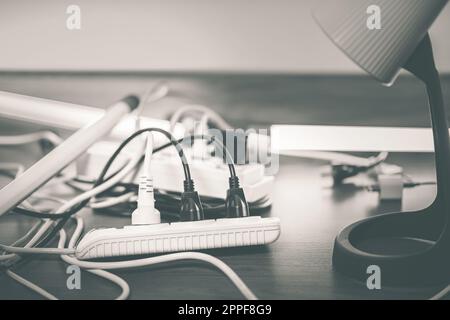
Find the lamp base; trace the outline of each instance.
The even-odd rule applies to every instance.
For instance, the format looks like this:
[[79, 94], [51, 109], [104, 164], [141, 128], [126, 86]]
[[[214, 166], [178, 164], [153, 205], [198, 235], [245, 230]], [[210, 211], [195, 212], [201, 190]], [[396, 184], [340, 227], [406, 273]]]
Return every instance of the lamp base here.
[[386, 214], [362, 220], [346, 227], [337, 237], [335, 241], [333, 256], [333, 265], [338, 270], [357, 279], [364, 280], [368, 279], [367, 268], [371, 265], [376, 265], [380, 268], [382, 284], [395, 285], [421, 285], [448, 282], [450, 278], [450, 166], [450, 145], [447, 120], [438, 72], [435, 67], [430, 39], [427, 33], [406, 64], [405, 68], [425, 83], [428, 93], [434, 140], [437, 186], [437, 195], [433, 204], [427, 208], [416, 212], [405, 212]]
[[362, 220], [348, 226], [338, 235], [334, 243], [333, 258], [333, 266], [338, 271], [364, 282], [371, 275], [367, 273], [367, 268], [373, 264], [380, 268], [382, 285], [427, 285], [448, 282], [450, 278], [450, 248], [436, 242], [442, 231], [443, 223], [442, 214], [438, 214], [440, 209], [436, 202], [424, 210], [413, 212], [403, 212], [386, 214]]

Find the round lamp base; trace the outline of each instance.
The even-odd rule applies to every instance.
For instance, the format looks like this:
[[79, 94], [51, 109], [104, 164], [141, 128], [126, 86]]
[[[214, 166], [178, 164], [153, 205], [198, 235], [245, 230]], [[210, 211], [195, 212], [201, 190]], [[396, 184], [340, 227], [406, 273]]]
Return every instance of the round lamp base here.
[[374, 265], [380, 268], [382, 285], [427, 285], [448, 282], [450, 278], [450, 248], [444, 245], [438, 238], [442, 231], [446, 227], [441, 214], [437, 214], [438, 207], [434, 205], [421, 211], [406, 213], [401, 212], [381, 215], [362, 220], [348, 226], [338, 235], [334, 243], [333, 258], [333, 265], [336, 270], [346, 275], [361, 281], [366, 281], [370, 275], [368, 267]]

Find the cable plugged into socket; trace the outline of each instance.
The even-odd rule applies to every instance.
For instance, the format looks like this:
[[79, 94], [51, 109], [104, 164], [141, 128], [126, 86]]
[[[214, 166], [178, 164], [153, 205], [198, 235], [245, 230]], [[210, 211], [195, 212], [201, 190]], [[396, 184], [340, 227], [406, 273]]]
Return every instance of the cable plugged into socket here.
[[144, 162], [143, 166], [142, 175], [140, 178], [138, 194], [137, 207], [132, 214], [132, 225], [158, 224], [161, 223], [161, 219], [160, 212], [155, 207], [153, 184], [153, 179], [151, 171], [151, 161], [153, 150], [153, 136], [151, 132], [147, 134], [147, 138]]
[[193, 180], [184, 180], [184, 191], [181, 196], [180, 221], [198, 221], [204, 219], [204, 214], [203, 209], [200, 198], [197, 191], [195, 191], [194, 184]]
[[239, 180], [237, 176], [233, 176], [229, 178], [229, 189], [227, 190], [227, 194], [225, 202], [227, 218], [232, 218], [247, 217], [250, 215], [248, 202], [246, 200], [245, 195], [243, 190], [239, 184]]

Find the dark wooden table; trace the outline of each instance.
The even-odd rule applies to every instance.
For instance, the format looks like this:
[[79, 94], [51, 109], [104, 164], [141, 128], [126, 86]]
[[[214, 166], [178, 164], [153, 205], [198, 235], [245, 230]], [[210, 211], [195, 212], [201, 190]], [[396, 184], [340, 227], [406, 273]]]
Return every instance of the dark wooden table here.
[[[140, 92], [161, 79], [167, 80], [171, 88], [171, 96], [160, 103], [146, 107], [145, 115], [164, 118], [183, 102], [201, 103], [213, 107], [235, 126], [242, 127], [256, 126], [264, 127], [273, 123], [393, 126], [429, 126], [426, 96], [420, 82], [408, 77], [401, 77], [393, 88], [386, 88], [366, 77], [353, 76], [236, 75], [210, 74], [206, 75], [83, 73], [74, 74], [56, 73], [0, 73], [0, 90], [95, 106], [104, 107], [130, 92]], [[238, 273], [259, 298], [266, 299], [424, 299], [442, 287], [410, 288], [384, 287], [380, 290], [369, 291], [363, 283], [358, 283], [339, 274], [332, 269], [331, 258], [334, 236], [345, 226], [361, 218], [400, 208], [406, 210], [419, 209], [431, 203], [435, 194], [434, 186], [425, 186], [407, 190], [402, 203], [379, 203], [377, 194], [350, 188], [326, 189], [320, 176], [321, 161], [282, 157], [279, 171], [276, 177], [273, 206], [268, 215], [281, 217], [282, 235], [277, 242], [269, 246], [208, 251], [223, 260]], [[224, 276], [209, 266], [195, 262], [179, 262], [145, 268], [117, 271], [131, 284], [131, 299], [231, 299], [242, 297]], [[59, 297], [67, 299], [106, 299], [115, 297], [119, 292], [115, 285], [84, 272], [82, 279], [82, 290], [66, 290], [66, 265], [57, 258], [40, 257], [18, 268], [17, 273], [40, 285]], [[419, 180], [434, 179], [433, 154], [391, 154], [388, 161], [403, 166], [407, 174]], [[9, 243], [26, 232], [33, 222], [30, 218], [7, 215], [0, 218], [0, 243]], [[19, 161], [30, 166], [39, 156], [39, 151], [36, 146], [1, 148], [0, 161]], [[0, 273], [0, 299], [31, 299], [39, 297]], [[128, 223], [128, 219], [98, 215], [84, 209], [86, 229], [96, 226], [120, 226]], [[42, 127], [1, 119], [0, 134], [9, 134], [33, 131]], [[450, 77], [444, 77], [445, 101], [450, 102]]]

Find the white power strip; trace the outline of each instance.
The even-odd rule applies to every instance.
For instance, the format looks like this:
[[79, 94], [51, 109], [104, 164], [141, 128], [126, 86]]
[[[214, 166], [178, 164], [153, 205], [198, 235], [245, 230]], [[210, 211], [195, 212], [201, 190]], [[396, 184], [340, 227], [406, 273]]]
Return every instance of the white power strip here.
[[182, 251], [208, 249], [269, 244], [277, 240], [280, 234], [280, 219], [275, 217], [265, 218], [257, 216], [252, 217], [206, 220], [191, 222], [179, 222], [150, 225], [132, 225], [119, 228], [94, 229], [87, 233], [77, 245], [76, 250], [76, 257], [81, 260], [100, 258], [173, 252]]
[[[198, 159], [190, 158], [189, 149], [185, 151], [189, 161], [191, 173], [195, 183], [196, 191], [202, 196], [224, 199], [228, 188], [228, 183], [229, 173], [227, 165], [217, 158], [212, 158], [204, 160]], [[175, 192], [182, 192], [184, 176], [179, 157], [174, 150], [165, 150], [162, 152], [154, 155], [152, 162], [152, 167], [154, 186], [157, 189]], [[264, 166], [260, 164], [248, 164], [246, 165], [237, 165], [236, 169], [240, 182], [241, 186], [244, 190], [248, 202], [254, 202], [263, 198], [271, 199], [274, 177], [265, 175], [264, 170]], [[119, 145], [115, 142], [101, 141], [90, 148], [83, 159], [77, 163], [77, 169], [79, 174], [89, 177], [95, 178], [101, 170], [109, 157]], [[123, 166], [130, 155], [124, 154], [119, 156], [109, 172], [113, 172]], [[138, 183], [139, 173], [130, 178], [133, 182]]]

